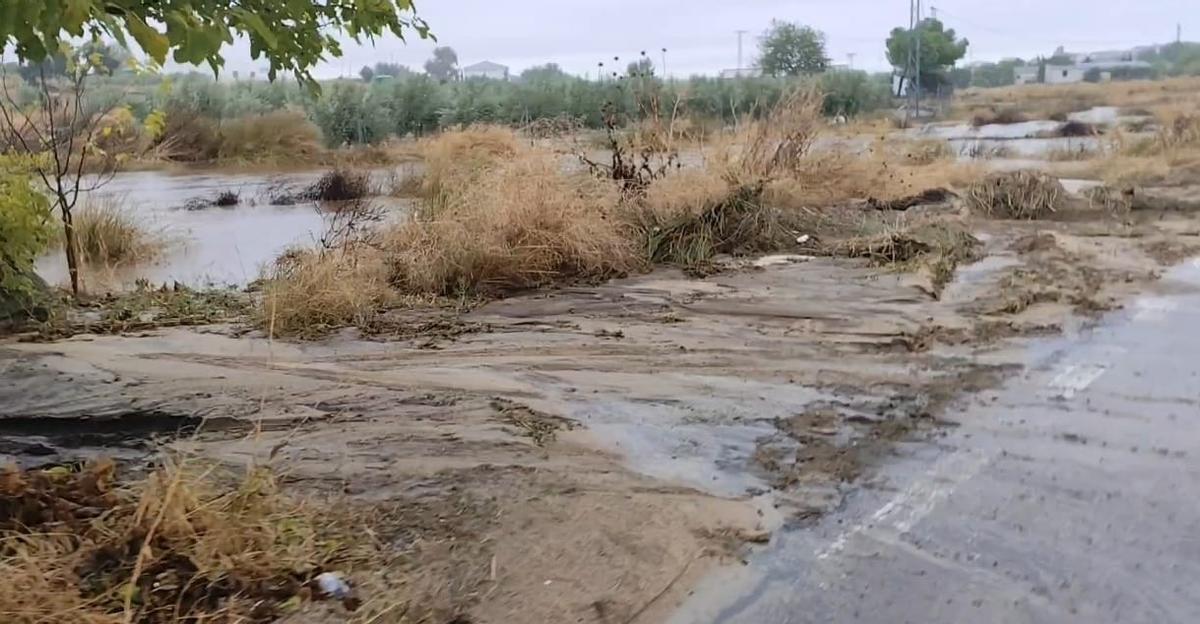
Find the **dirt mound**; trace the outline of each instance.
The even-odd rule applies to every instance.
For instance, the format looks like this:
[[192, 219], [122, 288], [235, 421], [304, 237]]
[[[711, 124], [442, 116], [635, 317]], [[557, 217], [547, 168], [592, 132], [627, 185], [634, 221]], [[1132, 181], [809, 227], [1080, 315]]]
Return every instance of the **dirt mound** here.
[[1031, 220], [1047, 217], [1062, 208], [1066, 199], [1066, 191], [1056, 178], [1035, 170], [1021, 170], [993, 174], [969, 187], [965, 195], [965, 201], [971, 210], [994, 218]]

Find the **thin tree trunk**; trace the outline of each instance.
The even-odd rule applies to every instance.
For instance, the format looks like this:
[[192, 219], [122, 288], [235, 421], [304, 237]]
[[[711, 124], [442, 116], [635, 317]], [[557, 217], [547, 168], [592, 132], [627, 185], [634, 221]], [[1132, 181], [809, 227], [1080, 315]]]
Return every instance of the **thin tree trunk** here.
[[68, 268], [73, 296], [77, 298], [80, 293], [77, 240], [72, 217], [69, 211], [64, 210], [62, 214], [64, 227], [64, 243]]

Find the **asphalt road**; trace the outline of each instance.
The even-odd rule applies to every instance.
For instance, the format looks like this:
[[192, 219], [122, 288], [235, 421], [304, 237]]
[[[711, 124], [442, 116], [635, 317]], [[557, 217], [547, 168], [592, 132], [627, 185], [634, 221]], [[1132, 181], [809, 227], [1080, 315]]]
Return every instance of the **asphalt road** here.
[[1171, 271], [1163, 283], [1176, 294], [1140, 297], [1087, 332], [1038, 346], [1031, 354], [1028, 371], [951, 417], [962, 424], [939, 441], [913, 444], [840, 511], [825, 518], [817, 528], [780, 533], [770, 548], [738, 571], [721, 574], [701, 585], [672, 621], [681, 624], [783, 624], [809, 622], [929, 623], [1056, 622], [1200, 622], [1200, 259]]

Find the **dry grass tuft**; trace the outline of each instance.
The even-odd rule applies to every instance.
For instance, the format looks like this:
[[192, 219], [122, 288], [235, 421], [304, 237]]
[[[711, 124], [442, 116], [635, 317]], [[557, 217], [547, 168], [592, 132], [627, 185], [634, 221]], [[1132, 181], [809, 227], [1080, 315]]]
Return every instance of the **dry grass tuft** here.
[[305, 191], [306, 198], [315, 201], [344, 201], [360, 199], [376, 193], [368, 172], [338, 168], [324, 174]]
[[965, 200], [971, 210], [996, 218], [1019, 219], [1034, 219], [1043, 218], [1055, 212], [1062, 206], [1067, 194], [1057, 179], [1039, 171], [1022, 170], [1020, 171], [994, 174], [970, 186], [966, 191]]
[[439, 201], [462, 188], [470, 185], [490, 168], [516, 157], [522, 150], [517, 135], [513, 130], [497, 126], [474, 126], [464, 130], [444, 133], [423, 144], [420, 149], [426, 164], [423, 180], [423, 194], [432, 201]]
[[251, 116], [231, 121], [222, 125], [219, 132], [220, 142], [217, 157], [222, 161], [282, 164], [311, 162], [323, 151], [321, 131], [301, 112], [281, 110], [261, 115]]
[[294, 249], [279, 257], [264, 279], [262, 300], [257, 310], [256, 324], [275, 336], [314, 338], [322, 336], [337, 328], [351, 326], [370, 331], [383, 311], [398, 301], [398, 294], [389, 286], [387, 266], [381, 253], [365, 247], [346, 246], [334, 249]]
[[1121, 214], [1128, 213], [1132, 208], [1134, 200], [1134, 193], [1132, 189], [1120, 189], [1108, 186], [1100, 186], [1086, 190], [1083, 194], [1092, 208], [1098, 208], [1114, 214]]
[[[443, 136], [426, 175], [427, 188], [439, 188], [436, 197], [428, 199], [414, 220], [387, 231], [381, 244], [389, 256], [392, 283], [403, 293], [421, 295], [497, 294], [564, 281], [604, 279], [643, 267], [625, 226], [615, 215], [620, 195], [611, 183], [586, 176], [574, 176], [564, 173], [553, 153], [525, 149], [518, 156], [504, 138], [512, 135], [488, 130], [490, 153], [475, 158], [491, 159], [507, 152], [510, 156], [475, 168], [444, 159], [448, 154], [473, 144], [480, 144], [477, 129], [465, 137]], [[460, 183], [465, 175], [474, 179], [469, 183]]]
[[919, 166], [905, 165], [890, 156], [885, 148], [878, 146], [870, 154], [864, 155], [833, 151], [816, 151], [804, 160], [792, 175], [767, 184], [765, 197], [768, 204], [785, 208], [808, 208], [844, 204], [860, 200], [873, 199], [883, 203], [917, 195], [930, 189], [943, 188], [963, 188], [984, 176], [985, 168], [982, 163], [942, 160]]
[[745, 122], [732, 141], [740, 148], [732, 152], [727, 146], [724, 152], [725, 175], [734, 187], [759, 186], [769, 181], [792, 174], [801, 168], [825, 122], [822, 116], [823, 96], [813, 88], [797, 88], [785, 94], [770, 112], [762, 118]]
[[626, 218], [632, 222], [642, 242], [647, 260], [652, 263], [676, 264], [692, 270], [701, 267], [718, 254], [772, 251], [793, 238], [781, 225], [777, 212], [763, 204], [761, 188], [740, 187], [732, 189], [715, 175], [697, 172], [690, 174], [682, 174], [657, 182], [648, 190], [646, 201], [628, 208]]
[[102, 460], [75, 472], [67, 468], [20, 471], [10, 466], [0, 476], [0, 620], [17, 624], [72, 622], [91, 624], [161, 624], [181, 622], [271, 623], [297, 607], [304, 597], [314, 597], [313, 578], [324, 570], [364, 560], [368, 553], [304, 506], [281, 496], [270, 473], [261, 469], [238, 475], [167, 461], [144, 481], [123, 487], [118, 484], [114, 463]]
[[115, 268], [134, 265], [155, 260], [161, 256], [167, 247], [166, 237], [161, 233], [149, 230], [134, 212], [122, 204], [120, 199], [109, 197], [90, 198], [73, 213], [73, 220], [81, 261], [95, 267]]

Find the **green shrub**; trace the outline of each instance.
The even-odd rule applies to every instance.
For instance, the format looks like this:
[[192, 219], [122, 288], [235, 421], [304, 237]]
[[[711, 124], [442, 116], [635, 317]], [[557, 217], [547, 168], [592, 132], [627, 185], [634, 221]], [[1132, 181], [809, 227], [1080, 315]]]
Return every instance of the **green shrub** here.
[[11, 304], [27, 302], [35, 296], [40, 281], [33, 272], [35, 260], [46, 248], [53, 233], [53, 220], [47, 198], [32, 187], [28, 163], [15, 156], [0, 156], [0, 318], [12, 316]]
[[321, 131], [328, 146], [333, 147], [348, 144], [372, 144], [387, 138], [390, 133], [388, 117], [383, 98], [376, 95], [364, 85], [356, 82], [338, 82], [324, 85], [321, 95], [310, 102], [309, 114]]

